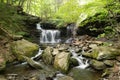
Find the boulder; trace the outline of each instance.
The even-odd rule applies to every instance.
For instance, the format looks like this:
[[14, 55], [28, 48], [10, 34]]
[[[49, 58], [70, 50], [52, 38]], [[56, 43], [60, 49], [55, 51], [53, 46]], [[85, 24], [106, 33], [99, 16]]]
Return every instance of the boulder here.
[[101, 47], [97, 47], [93, 49], [91, 53], [83, 53], [83, 57], [84, 56], [97, 59], [98, 60], [103, 60], [106, 59], [104, 60], [108, 59], [112, 59], [117, 58], [115, 57], [120, 55], [120, 50], [119, 49], [111, 48], [113, 47], [100, 46]]
[[43, 51], [42, 56], [42, 58], [44, 62], [44, 63], [48, 64], [52, 64], [53, 62], [53, 57], [52, 52], [53, 48], [49, 47], [48, 47]]
[[79, 65], [79, 61], [78, 63], [77, 59], [73, 58], [70, 58], [70, 64], [72, 67], [77, 66]]
[[91, 60], [90, 63], [90, 64], [94, 69], [98, 70], [102, 70], [106, 68], [106, 66], [103, 62], [95, 60]]
[[67, 52], [62, 52], [60, 53], [55, 56], [54, 65], [55, 68], [63, 72], [67, 72], [69, 68], [69, 66], [70, 54]]
[[103, 61], [105, 65], [112, 67], [114, 66], [114, 64], [113, 60], [105, 60]]
[[22, 40], [15, 41], [11, 43], [11, 50], [12, 52], [16, 57], [19, 61], [23, 61], [23, 59], [22, 54], [23, 56], [32, 57], [34, 54], [35, 56], [35, 53], [39, 50], [39, 46], [36, 44], [30, 42], [26, 40], [22, 39]]

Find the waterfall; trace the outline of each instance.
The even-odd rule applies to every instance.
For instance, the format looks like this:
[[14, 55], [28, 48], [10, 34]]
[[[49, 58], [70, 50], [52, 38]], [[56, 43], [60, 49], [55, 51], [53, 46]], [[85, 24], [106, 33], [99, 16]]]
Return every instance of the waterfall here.
[[87, 68], [89, 65], [88, 60], [85, 58], [81, 56], [83, 55], [78, 56], [78, 55], [74, 50], [70, 50], [70, 51], [72, 54], [72, 58], [75, 58], [78, 62], [79, 64], [80, 65], [75, 68], [79, 68], [84, 69]]
[[73, 31], [75, 27], [75, 24], [69, 24], [67, 27], [67, 41], [66, 39], [65, 43], [72, 43], [73, 39], [73, 32], [75, 31]]
[[40, 24], [38, 22], [37, 27], [38, 28], [36, 29], [41, 30], [40, 39], [40, 43], [59, 43], [61, 41], [60, 38], [60, 31], [58, 30], [48, 30], [42, 29]]

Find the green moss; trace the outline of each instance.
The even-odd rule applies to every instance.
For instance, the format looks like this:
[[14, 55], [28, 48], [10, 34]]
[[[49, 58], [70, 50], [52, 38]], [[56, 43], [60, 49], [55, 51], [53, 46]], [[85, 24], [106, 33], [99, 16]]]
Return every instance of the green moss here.
[[25, 55], [24, 56], [30, 57], [34, 56], [37, 51], [38, 51], [39, 47], [39, 46], [28, 41], [23, 39], [24, 40], [14, 41], [11, 45], [11, 49], [12, 53], [16, 56], [18, 60], [22, 60], [24, 58], [21, 56]]
[[19, 15], [17, 12], [17, 7], [9, 5], [4, 3], [0, 3], [0, 27], [3, 27], [8, 33], [12, 34], [16, 34], [16, 32], [23, 31], [25, 30], [23, 19], [24, 21], [26, 19], [25, 16]]

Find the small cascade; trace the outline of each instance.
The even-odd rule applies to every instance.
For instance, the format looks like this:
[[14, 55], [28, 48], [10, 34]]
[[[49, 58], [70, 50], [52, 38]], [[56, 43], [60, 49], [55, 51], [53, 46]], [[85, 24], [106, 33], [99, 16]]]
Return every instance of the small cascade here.
[[73, 24], [69, 24], [67, 27], [67, 41], [66, 39], [65, 43], [72, 43], [73, 39], [73, 32], [75, 25]]
[[73, 24], [69, 24], [67, 27], [67, 37], [69, 37], [69, 38], [73, 36], [73, 32], [75, 25]]
[[40, 56], [41, 56], [41, 55], [43, 51], [44, 50], [39, 49], [38, 53], [34, 56], [30, 58], [33, 59], [34, 59]]
[[85, 58], [81, 56], [83, 55], [78, 56], [78, 55], [74, 50], [70, 50], [70, 51], [72, 54], [72, 58], [75, 58], [78, 62], [79, 64], [80, 65], [75, 68], [79, 68], [84, 69], [87, 68], [89, 65], [88, 60]]
[[70, 38], [66, 40], [65, 43], [72, 43], [73, 39], [74, 38]]
[[40, 43], [59, 43], [61, 41], [60, 38], [60, 31], [58, 30], [46, 30], [42, 29], [40, 24], [37, 24], [37, 29], [40, 30], [41, 30], [41, 34], [40, 37], [41, 35], [40, 39]]
[[[41, 55], [43, 51], [44, 50], [39, 49], [38, 53], [36, 55], [30, 58], [33, 60], [38, 57], [41, 56]], [[23, 65], [27, 64], [27, 62], [23, 62], [23, 63], [20, 64]], [[37, 63], [36, 60], [35, 63]], [[38, 64], [39, 64], [39, 63], [38, 62]]]

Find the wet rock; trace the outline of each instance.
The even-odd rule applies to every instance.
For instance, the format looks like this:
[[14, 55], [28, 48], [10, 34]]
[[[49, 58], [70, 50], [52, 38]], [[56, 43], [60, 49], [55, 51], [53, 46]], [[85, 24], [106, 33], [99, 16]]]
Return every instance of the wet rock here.
[[87, 57], [94, 58], [98, 60], [103, 60], [106, 59], [104, 60], [108, 59], [112, 59], [116, 58], [116, 56], [120, 55], [120, 50], [119, 49], [111, 48], [113, 47], [100, 46], [101, 47], [97, 47], [93, 49], [91, 53], [84, 53], [83, 55]]
[[18, 78], [18, 74], [7, 74], [7, 80], [17, 80]]
[[44, 68], [43, 65], [33, 60], [32, 59], [25, 56], [22, 56], [25, 61], [31, 66], [36, 69], [40, 69]]
[[0, 71], [4, 69], [5, 69], [6, 65], [6, 61], [2, 55], [0, 57]]
[[60, 45], [58, 45], [59, 52], [60, 51], [65, 51], [70, 47], [68, 45], [64, 44]]
[[93, 49], [94, 48], [98, 47], [97, 44], [90, 44], [89, 47]]
[[108, 66], [113, 67], [114, 66], [114, 62], [111, 60], [105, 60], [104, 63], [105, 64]]
[[110, 75], [110, 74], [112, 71], [112, 69], [108, 68], [104, 70], [102, 76], [103, 77]]
[[28, 80], [38, 80], [38, 78], [37, 77], [33, 77]]
[[78, 61], [74, 58], [70, 58], [70, 65], [73, 66], [78, 66], [79, 65]]
[[63, 72], [67, 72], [69, 67], [70, 54], [67, 52], [62, 52], [60, 53], [55, 56], [54, 65], [55, 68]]
[[16, 57], [19, 61], [23, 61], [23, 58], [20, 56], [24, 55], [22, 56], [33, 57], [31, 56], [35, 55], [35, 53], [39, 50], [39, 46], [36, 44], [30, 42], [26, 40], [22, 39], [23, 40], [20, 40], [12, 42], [11, 46], [11, 50], [12, 52]]
[[68, 76], [61, 76], [57, 77], [57, 80], [74, 80], [72, 77]]
[[42, 58], [44, 62], [44, 63], [48, 64], [52, 64], [53, 63], [53, 59], [52, 52], [53, 48], [49, 47], [48, 47], [43, 51]]
[[103, 62], [95, 60], [91, 60], [90, 63], [90, 64], [94, 69], [98, 70], [102, 70], [106, 68], [106, 66]]
[[53, 49], [52, 55], [56, 55], [59, 54], [59, 50], [57, 49]]

